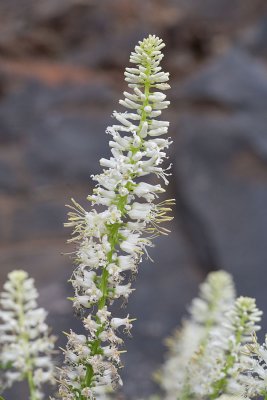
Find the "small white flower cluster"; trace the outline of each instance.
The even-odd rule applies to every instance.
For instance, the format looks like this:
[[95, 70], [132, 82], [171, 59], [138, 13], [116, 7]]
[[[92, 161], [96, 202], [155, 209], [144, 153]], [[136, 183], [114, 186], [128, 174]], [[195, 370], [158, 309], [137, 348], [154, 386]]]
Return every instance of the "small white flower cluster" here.
[[238, 368], [240, 373], [238, 374], [237, 379], [235, 383], [235, 390], [242, 393], [243, 397], [250, 398], [258, 398], [262, 396], [265, 400], [267, 397], [267, 335], [265, 338], [265, 343], [262, 345], [259, 344], [256, 334], [254, 332], [252, 343], [246, 345], [243, 349], [242, 356], [239, 363]]
[[77, 335], [72, 331], [68, 336], [68, 342], [65, 354], [65, 364], [61, 372], [60, 396], [65, 400], [81, 400], [99, 398], [103, 388], [110, 388], [122, 383], [118, 371], [122, 340], [118, 335], [118, 331], [122, 326], [127, 333], [132, 327], [132, 318], [114, 318], [107, 307], [116, 299], [121, 298], [127, 300], [133, 290], [130, 282], [125, 282], [128, 276], [127, 271], [134, 274], [143, 254], [147, 254], [146, 248], [152, 246], [152, 238], [169, 232], [166, 228], [159, 227], [161, 223], [171, 219], [167, 214], [173, 201], [169, 200], [156, 204], [155, 200], [165, 191], [161, 184], [152, 184], [142, 181], [142, 177], [153, 173], [167, 184], [167, 172], [161, 167], [171, 140], [160, 137], [167, 133], [169, 122], [156, 119], [169, 104], [161, 90], [168, 89], [169, 74], [162, 71], [160, 64], [163, 57], [161, 49], [165, 46], [161, 39], [151, 35], [136, 46], [130, 58], [131, 62], [137, 65], [133, 68], [126, 68], [125, 77], [132, 92], [124, 92], [124, 99], [119, 103], [127, 108], [126, 112], [113, 112], [117, 123], [107, 129], [107, 133], [113, 138], [110, 142], [112, 157], [108, 159], [101, 159], [100, 164], [104, 168], [102, 173], [92, 177], [98, 183], [89, 199], [95, 208], [87, 211], [74, 201], [69, 214], [69, 221], [66, 225], [73, 228], [73, 237], [71, 241], [78, 243], [76, 258], [78, 266], [71, 277], [75, 293], [73, 300], [74, 306], [82, 318], [87, 335]]
[[234, 288], [231, 276], [224, 271], [210, 273], [206, 282], [201, 285], [200, 298], [194, 299], [190, 308], [191, 318], [185, 322], [180, 333], [171, 339], [170, 354], [162, 370], [160, 380], [165, 393], [165, 400], [176, 400], [177, 398], [185, 400], [216, 399], [223, 395], [232, 396], [242, 394], [239, 378], [240, 365], [243, 359], [243, 346], [250, 343], [252, 339], [252, 333], [260, 328], [258, 324], [260, 320], [262, 312], [257, 309], [254, 298], [240, 297], [235, 300]]
[[223, 394], [241, 394], [237, 388], [236, 383], [239, 372], [239, 366], [242, 355], [243, 346], [252, 341], [252, 334], [260, 329], [258, 323], [261, 319], [262, 312], [256, 306], [255, 299], [247, 297], [238, 297], [231, 308], [225, 315], [225, 319], [222, 324], [222, 329], [218, 331], [216, 329], [211, 332], [207, 347], [207, 357], [202, 359], [201, 370], [201, 374], [204, 378], [200, 394], [201, 396], [208, 395], [212, 398], [216, 398]]
[[47, 314], [43, 308], [37, 308], [37, 301], [38, 294], [35, 288], [33, 279], [28, 277], [28, 273], [22, 270], [16, 270], [9, 273], [7, 282], [4, 285], [4, 290], [0, 296], [0, 342], [1, 390], [11, 386], [14, 382], [26, 379], [29, 385], [31, 400], [38, 400], [43, 399], [42, 385], [46, 383], [54, 383], [54, 368], [51, 356], [53, 352], [54, 348], [55, 337], [51, 336], [49, 328], [45, 322]]
[[212, 327], [220, 325], [225, 314], [234, 303], [236, 294], [233, 280], [231, 275], [225, 271], [218, 271], [209, 273], [206, 280], [200, 285], [199, 292], [199, 297], [192, 300], [192, 303], [189, 309], [191, 316], [191, 320], [205, 328], [206, 332]]
[[184, 322], [181, 330], [176, 331], [173, 337], [168, 340], [169, 349], [170, 349], [168, 357], [162, 369], [159, 377], [161, 385], [165, 392], [165, 400], [190, 399], [195, 397], [195, 391], [199, 391], [200, 384], [198, 374], [199, 368], [199, 364], [206, 354], [207, 344], [211, 331], [215, 329], [220, 330], [222, 321], [225, 317], [225, 312], [234, 304], [235, 296], [234, 284], [230, 275], [223, 271], [217, 271], [209, 274], [206, 281], [200, 287], [200, 292], [199, 297], [194, 299], [190, 307], [190, 318]]

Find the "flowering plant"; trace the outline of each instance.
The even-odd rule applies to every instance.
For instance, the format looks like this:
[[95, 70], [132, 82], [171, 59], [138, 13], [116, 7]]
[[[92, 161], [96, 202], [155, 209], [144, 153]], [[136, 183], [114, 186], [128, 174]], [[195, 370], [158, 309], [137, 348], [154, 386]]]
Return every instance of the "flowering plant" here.
[[153, 185], [142, 180], [144, 176], [152, 174], [162, 178], [164, 183], [168, 183], [165, 172], [161, 165], [167, 154], [163, 150], [169, 147], [170, 140], [159, 137], [167, 133], [169, 122], [156, 119], [169, 104], [161, 90], [168, 89], [168, 73], [161, 71], [160, 62], [163, 56], [161, 50], [164, 46], [163, 41], [151, 35], [136, 47], [130, 58], [131, 62], [135, 64], [136, 68], [126, 68], [125, 75], [131, 92], [124, 92], [125, 98], [119, 102], [130, 111], [113, 113], [118, 123], [108, 128], [106, 132], [112, 136], [110, 143], [112, 155], [110, 159], [101, 159], [100, 164], [104, 169], [102, 173], [93, 177], [98, 185], [88, 198], [93, 208], [88, 212], [73, 200], [67, 226], [74, 228], [72, 241], [77, 242], [76, 260], [77, 266], [71, 279], [75, 294], [72, 302], [81, 315], [86, 335], [78, 335], [71, 331], [68, 335], [68, 342], [65, 354], [65, 363], [61, 372], [59, 393], [63, 399], [83, 400], [100, 396], [107, 391], [122, 383], [118, 371], [121, 364], [120, 356], [123, 339], [117, 334], [121, 326], [127, 333], [131, 330], [133, 319], [113, 316], [109, 308], [114, 300], [120, 298], [127, 300], [132, 291], [131, 282], [126, 282], [127, 276], [125, 270], [135, 274], [142, 256], [152, 244], [152, 238], [168, 232], [166, 228], [161, 228], [160, 224], [171, 219], [167, 214], [173, 201], [156, 202], [157, 196], [165, 191], [160, 184]]
[[45, 323], [46, 313], [43, 308], [37, 308], [36, 300], [38, 296], [33, 280], [25, 271], [19, 270], [15, 270], [8, 275], [8, 279], [4, 286], [4, 290], [1, 294], [0, 299], [0, 318], [2, 322], [0, 326], [0, 363], [1, 372], [0, 379], [0, 386], [2, 390], [13, 385], [14, 382], [21, 381], [26, 379], [28, 383], [30, 395], [30, 400], [39, 400], [43, 399], [42, 385], [45, 383], [55, 383], [54, 375], [55, 371], [54, 364], [52, 361], [52, 356], [54, 348], [55, 337], [51, 336], [47, 324]]
[[236, 297], [232, 276], [223, 271], [209, 273], [206, 281], [200, 287], [200, 297], [193, 300], [190, 309], [190, 318], [184, 321], [181, 330], [176, 331], [168, 341], [169, 351], [166, 361], [157, 377], [164, 392], [163, 398], [167, 400], [201, 400], [249, 398], [253, 398], [262, 395], [266, 398], [266, 388], [264, 381], [266, 374], [266, 354], [265, 345], [259, 346], [257, 342], [256, 333], [260, 328], [259, 323], [262, 313], [256, 306], [255, 299], [247, 297]]
[[[76, 333], [72, 330], [68, 332], [63, 365], [57, 373], [52, 359], [55, 339], [45, 321], [47, 313], [41, 308], [37, 308], [37, 293], [33, 281], [24, 270], [11, 271], [0, 298], [0, 387], [2, 391], [19, 381], [27, 380], [30, 400], [40, 400], [45, 398], [44, 384], [58, 382], [58, 393], [54, 396], [63, 400], [107, 400], [122, 382], [119, 371], [121, 367], [121, 355], [124, 351], [121, 329], [126, 333], [130, 332], [134, 320], [128, 314], [122, 317], [113, 314], [112, 305], [118, 298], [127, 301], [132, 290], [131, 276], [136, 274], [143, 255], [149, 257], [148, 248], [153, 246], [153, 238], [168, 234], [168, 229], [160, 225], [173, 219], [168, 215], [174, 200], [157, 200], [165, 191], [164, 186], [168, 184], [169, 166], [163, 168], [163, 163], [167, 156], [166, 152], [172, 141], [164, 136], [168, 133], [169, 122], [159, 119], [162, 112], [169, 104], [163, 91], [169, 88], [169, 74], [163, 71], [160, 65], [163, 55], [161, 50], [165, 45], [158, 37], [150, 35], [136, 46], [130, 57], [134, 67], [125, 69], [125, 79], [129, 87], [120, 103], [127, 111], [113, 113], [116, 123], [106, 129], [111, 138], [109, 142], [112, 154], [109, 159], [100, 159], [103, 172], [92, 177], [97, 184], [89, 198], [89, 211], [73, 200], [69, 208], [67, 227], [73, 228], [70, 242], [75, 243], [75, 267], [71, 278], [74, 294], [71, 298], [76, 313], [82, 320], [83, 332]], [[168, 341], [170, 350], [166, 361], [158, 375], [163, 394], [161, 398], [168, 400], [227, 400], [262, 397], [267, 400], [267, 338], [261, 347], [256, 336], [262, 312], [256, 307], [255, 299], [247, 297], [236, 297], [232, 277], [224, 271], [217, 271], [210, 274], [200, 288], [200, 296], [192, 301], [189, 318], [184, 321], [181, 330]], [[156, 184], [150, 177], [161, 179]]]

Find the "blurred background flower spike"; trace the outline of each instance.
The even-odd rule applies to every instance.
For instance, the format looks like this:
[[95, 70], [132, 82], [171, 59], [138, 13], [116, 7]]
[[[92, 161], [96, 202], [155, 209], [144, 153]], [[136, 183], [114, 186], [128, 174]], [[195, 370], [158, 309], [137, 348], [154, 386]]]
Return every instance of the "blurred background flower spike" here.
[[50, 335], [50, 329], [45, 321], [47, 314], [43, 308], [38, 308], [36, 302], [38, 295], [33, 279], [29, 277], [28, 273], [22, 270], [15, 270], [8, 274], [8, 279], [4, 285], [4, 289], [0, 296], [0, 353], [1, 367], [0, 384], [1, 390], [10, 387], [16, 382], [26, 380], [28, 384], [30, 395], [30, 400], [40, 400], [44, 398], [43, 385], [47, 383], [54, 384], [55, 380], [54, 374], [55, 370], [52, 355], [54, 351], [55, 336]]

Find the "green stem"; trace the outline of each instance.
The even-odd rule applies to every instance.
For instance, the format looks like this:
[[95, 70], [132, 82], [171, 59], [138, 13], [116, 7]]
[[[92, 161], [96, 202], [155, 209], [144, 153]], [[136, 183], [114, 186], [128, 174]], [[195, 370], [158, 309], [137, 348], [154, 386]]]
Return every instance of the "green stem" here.
[[88, 365], [87, 367], [85, 380], [86, 382], [86, 387], [90, 386], [92, 380], [93, 374], [93, 369], [91, 365]]
[[[224, 392], [227, 386], [229, 377], [228, 378], [228, 373], [230, 369], [234, 366], [235, 361], [235, 357], [232, 354], [232, 352], [230, 348], [229, 350], [226, 359], [225, 365], [222, 371], [224, 375], [224, 378], [222, 378], [214, 383], [213, 388], [214, 386], [214, 391], [210, 396], [210, 400], [214, 400], [218, 398], [221, 394], [224, 394]], [[235, 333], [235, 344], [238, 345], [241, 343], [242, 339], [243, 328], [244, 328], [247, 321], [248, 320], [247, 315], [243, 315], [241, 319], [240, 324], [237, 329]]]
[[186, 400], [191, 400], [192, 396], [191, 397], [190, 387], [188, 383], [188, 382], [184, 385], [184, 389], [183, 387], [181, 395], [179, 398], [179, 399], [177, 397], [177, 400]]
[[27, 374], [27, 380], [29, 388], [30, 394], [30, 400], [37, 400], [36, 393], [36, 388], [34, 383], [32, 371], [29, 371]]
[[18, 323], [20, 330], [19, 339], [22, 339], [24, 343], [25, 353], [27, 354], [25, 362], [27, 369], [27, 371], [25, 377], [27, 381], [29, 389], [30, 395], [30, 400], [37, 400], [36, 391], [36, 387], [34, 383], [33, 374], [32, 361], [30, 356], [29, 349], [30, 344], [29, 342], [29, 338], [26, 332], [25, 331], [25, 325], [24, 304], [23, 297], [21, 288], [20, 284], [18, 284], [17, 289], [17, 293], [18, 315]]

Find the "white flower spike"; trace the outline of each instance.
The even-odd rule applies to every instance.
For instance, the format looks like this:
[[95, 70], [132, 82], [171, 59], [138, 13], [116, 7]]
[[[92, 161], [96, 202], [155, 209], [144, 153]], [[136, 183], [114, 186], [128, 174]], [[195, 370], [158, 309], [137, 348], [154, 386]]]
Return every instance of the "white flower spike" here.
[[260, 329], [258, 323], [261, 319], [262, 312], [256, 306], [255, 299], [247, 297], [239, 297], [231, 308], [226, 314], [226, 318], [222, 325], [221, 332], [214, 331], [209, 340], [208, 347], [208, 354], [202, 365], [202, 374], [206, 383], [202, 385], [204, 395], [208, 396], [212, 399], [217, 399], [220, 395], [233, 393], [240, 396], [240, 390], [232, 390], [236, 387], [235, 382], [239, 373], [239, 367], [242, 356], [242, 350], [243, 346], [251, 343], [252, 339], [252, 333]]
[[35, 288], [33, 279], [28, 277], [28, 273], [22, 270], [16, 270], [9, 273], [7, 282], [4, 285], [4, 290], [0, 296], [0, 358], [2, 374], [0, 383], [2, 390], [11, 386], [14, 382], [26, 379], [28, 382], [30, 393], [30, 400], [40, 400], [44, 398], [42, 386], [47, 383], [55, 384], [54, 374], [55, 370], [52, 359], [52, 354], [54, 350], [55, 337], [50, 335], [50, 330], [45, 321], [47, 314], [43, 308], [37, 308], [36, 301], [38, 294]]
[[169, 103], [161, 91], [169, 88], [168, 82], [169, 74], [162, 71], [160, 64], [163, 57], [161, 50], [165, 45], [158, 37], [150, 35], [136, 46], [130, 57], [130, 61], [136, 65], [132, 68], [126, 68], [125, 75], [130, 91], [124, 93], [124, 98], [118, 102], [128, 110], [124, 112], [115, 111], [113, 115], [117, 122], [106, 130], [111, 137], [110, 144], [112, 156], [108, 159], [101, 158], [102, 173], [93, 177], [97, 184], [92, 195], [87, 198], [95, 208], [87, 211], [74, 201], [69, 214], [69, 221], [66, 225], [73, 228], [73, 236], [71, 240], [77, 243], [77, 267], [73, 273], [72, 282], [75, 291], [74, 306], [82, 317], [84, 326], [87, 332], [86, 340], [77, 339], [73, 332], [68, 338], [67, 350], [65, 352], [65, 363], [61, 373], [59, 393], [63, 400], [76, 400], [99, 399], [106, 391], [122, 384], [118, 371], [122, 340], [119, 336], [122, 329], [129, 333], [134, 319], [114, 317], [108, 309], [110, 304], [117, 298], [127, 300], [132, 290], [130, 282], [126, 282], [126, 269], [134, 274], [143, 255], [148, 253], [146, 248], [152, 246], [152, 238], [169, 232], [166, 228], [161, 228], [159, 224], [173, 219], [167, 215], [174, 200], [168, 200], [158, 203], [153, 203], [164, 190], [160, 183], [154, 184], [143, 181], [143, 177], [150, 174], [162, 179], [164, 184], [168, 184], [169, 167], [163, 170], [162, 163], [167, 157], [165, 151], [172, 141], [165, 137], [170, 122], [157, 120]]
[[[211, 333], [215, 331], [220, 335], [224, 333], [223, 323], [226, 318], [225, 314], [234, 303], [235, 297], [235, 291], [233, 281], [231, 275], [224, 271], [218, 271], [210, 273], [205, 281], [200, 286], [200, 292], [199, 297], [193, 299], [190, 308], [190, 318], [184, 322], [181, 330], [175, 332], [174, 336], [168, 340], [170, 351], [167, 359], [160, 373], [159, 379], [165, 394], [164, 400], [177, 400], [178, 398], [184, 400], [194, 400], [203, 398], [203, 380], [205, 380], [205, 373], [202, 367], [209, 354], [208, 344]], [[213, 364], [213, 371], [217, 371]]]

